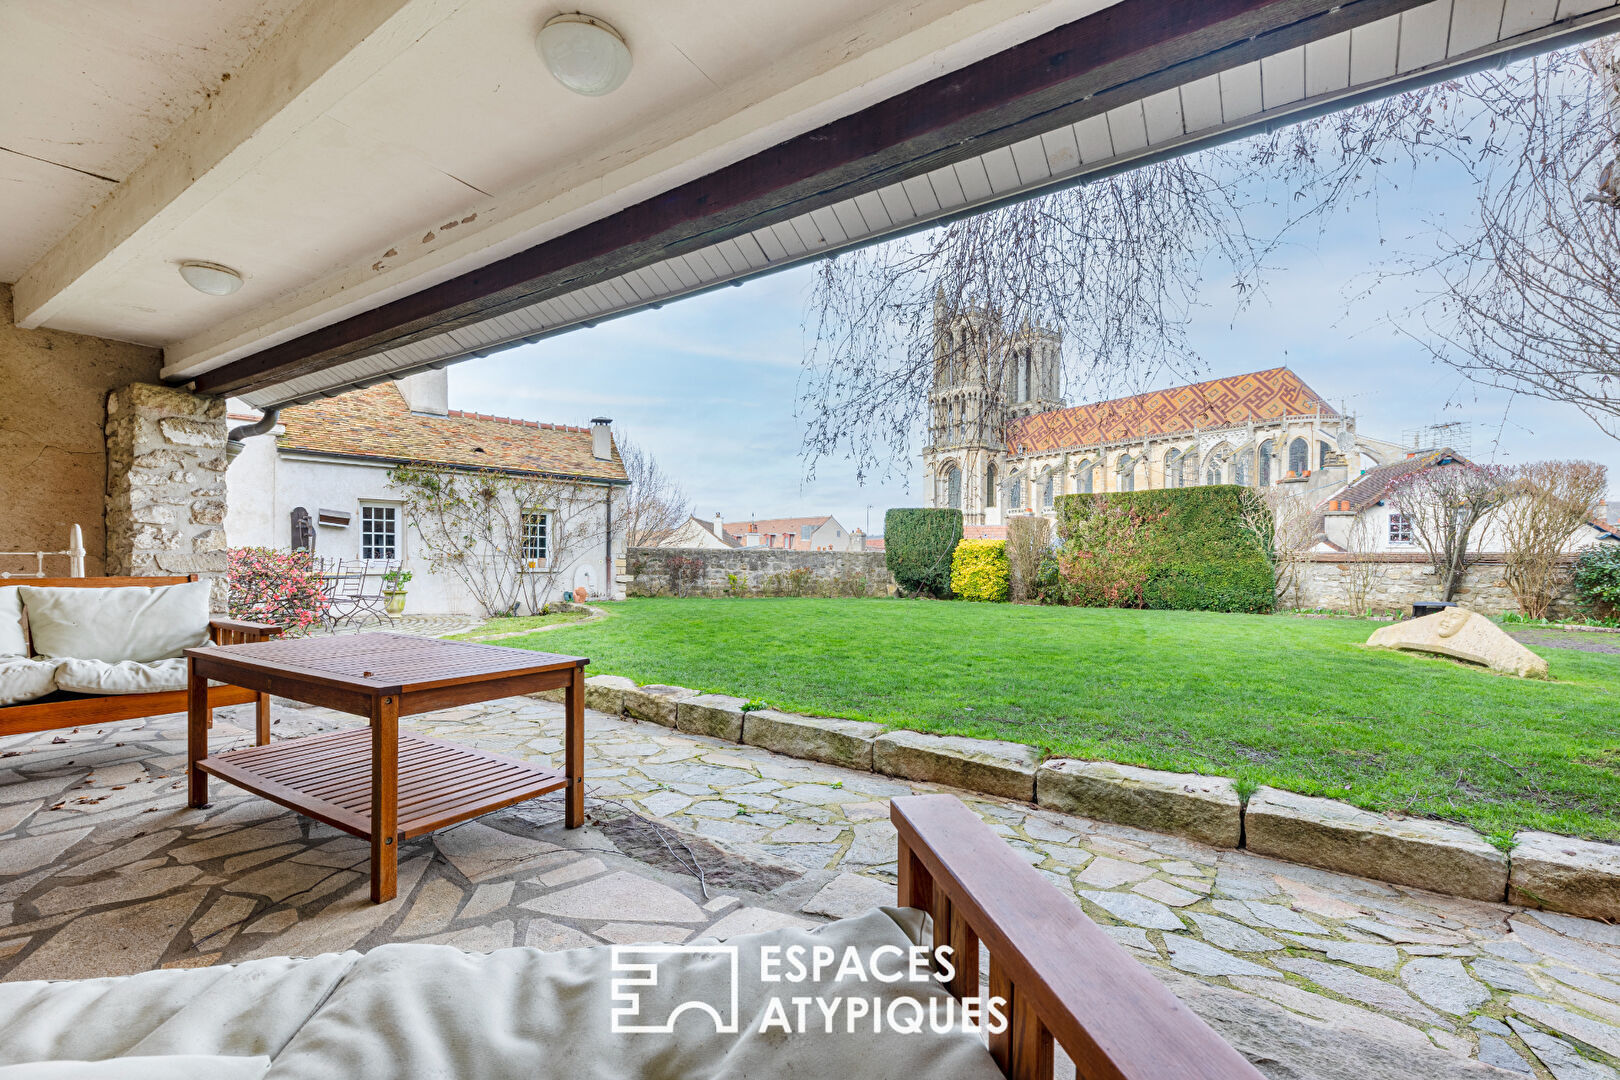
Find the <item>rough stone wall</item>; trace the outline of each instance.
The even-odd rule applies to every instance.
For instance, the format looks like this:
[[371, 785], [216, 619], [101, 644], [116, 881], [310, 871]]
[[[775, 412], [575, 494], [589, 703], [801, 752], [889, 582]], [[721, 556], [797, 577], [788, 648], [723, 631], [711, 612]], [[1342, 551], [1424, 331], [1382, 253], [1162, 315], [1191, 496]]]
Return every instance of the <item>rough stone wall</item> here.
[[[0, 503], [7, 511], [0, 519], [0, 551], [60, 550], [66, 548], [71, 524], [81, 525], [87, 554], [86, 573], [94, 577], [106, 573], [104, 518], [107, 458], [103, 432], [108, 392], [132, 382], [157, 380], [162, 352], [153, 348], [53, 330], [23, 330], [14, 326], [11, 287], [0, 283], [0, 438]], [[34, 563], [0, 559], [0, 572], [32, 571]], [[50, 559], [45, 565], [47, 575], [67, 576], [65, 559]]]
[[[1414, 555], [1365, 556], [1317, 554], [1302, 567], [1300, 607], [1351, 611], [1356, 574], [1365, 573], [1366, 608], [1375, 611], [1406, 608], [1415, 601], [1439, 599], [1439, 582], [1425, 556]], [[1467, 571], [1454, 601], [1480, 613], [1494, 615], [1518, 611], [1518, 606], [1503, 577], [1505, 569], [1500, 557], [1486, 556]], [[1576, 613], [1576, 595], [1567, 581], [1550, 614], [1558, 618]]]
[[895, 585], [883, 552], [825, 552], [759, 548], [717, 550], [693, 548], [630, 548], [625, 562], [632, 579], [628, 586], [629, 595], [760, 596], [808, 595], [823, 596], [885, 596], [891, 594]]
[[195, 395], [180, 389], [137, 382], [114, 391], [107, 399], [106, 452], [108, 483], [106, 497], [107, 563], [109, 574], [145, 576], [197, 574], [215, 579], [214, 610], [225, 609], [226, 538], [223, 524], [226, 505], [226, 400]]

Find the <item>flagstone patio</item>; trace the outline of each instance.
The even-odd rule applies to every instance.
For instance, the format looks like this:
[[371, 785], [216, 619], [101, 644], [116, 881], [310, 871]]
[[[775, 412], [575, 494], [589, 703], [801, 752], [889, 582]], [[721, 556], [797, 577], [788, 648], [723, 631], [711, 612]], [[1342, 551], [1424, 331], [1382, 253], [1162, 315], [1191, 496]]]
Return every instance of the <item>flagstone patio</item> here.
[[[183, 717], [0, 740], [0, 979], [76, 978], [369, 947], [393, 940], [441, 942], [480, 952], [523, 943], [552, 951], [603, 942], [678, 941], [823, 921], [893, 901], [895, 846], [887, 799], [929, 787], [694, 737], [589, 712], [587, 828], [563, 830], [558, 797], [545, 798], [403, 845], [398, 900], [378, 906], [368, 902], [364, 843], [217, 781], [210, 810], [185, 807]], [[1270, 1026], [1283, 1015], [1356, 1054], [1417, 1054], [1391, 1075], [1442, 1075], [1412, 1063], [1443, 1050], [1467, 1076], [1506, 1075], [1465, 1067], [1462, 1058], [1558, 1080], [1620, 1080], [1620, 927], [1355, 879], [961, 792], [970, 808], [1206, 1016], [1188, 975], [1224, 994]], [[423, 717], [422, 732], [515, 756], [554, 762], [561, 750], [561, 706], [534, 699], [512, 699]], [[353, 723], [326, 710], [276, 702], [277, 739]], [[250, 716], [242, 707], [221, 711], [214, 748], [248, 742]]]

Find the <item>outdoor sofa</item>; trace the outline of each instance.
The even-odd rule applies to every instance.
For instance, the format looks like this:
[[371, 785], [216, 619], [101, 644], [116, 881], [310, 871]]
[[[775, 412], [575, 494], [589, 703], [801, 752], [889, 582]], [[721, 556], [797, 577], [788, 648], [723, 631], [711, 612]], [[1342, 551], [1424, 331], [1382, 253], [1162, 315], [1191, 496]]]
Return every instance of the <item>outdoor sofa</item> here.
[[[211, 583], [192, 576], [35, 579], [0, 587], [0, 736], [90, 725], [181, 712], [187, 708], [185, 648], [209, 644], [235, 644], [272, 638], [281, 632], [277, 626], [211, 617], [209, 600]], [[268, 741], [269, 697], [244, 688], [220, 685], [208, 688], [210, 706], [256, 703], [261, 742]]]
[[[1075, 1063], [1081, 1080], [1260, 1080], [1257, 1072], [952, 795], [895, 798], [900, 904], [811, 929], [785, 929], [692, 946], [605, 946], [555, 953], [516, 947], [479, 955], [442, 945], [387, 944], [373, 950], [80, 981], [0, 984], [0, 1080], [114, 1077], [177, 1080], [329, 1080], [346, 1077], [511, 1080], [737, 1077], [768, 1080], [1049, 1079], [1055, 1038]], [[976, 1032], [944, 1024], [936, 1031], [930, 1013], [956, 1009], [985, 990], [1002, 1001], [1007, 1027], [984, 1043]], [[924, 949], [920, 981], [884, 981], [877, 972], [896, 973], [914, 945], [952, 945], [955, 972], [941, 982], [930, 978]], [[783, 958], [794, 947], [825, 950], [838, 964], [795, 980]], [[794, 999], [833, 1004], [835, 1023], [824, 1025], [821, 1004], [811, 1004], [803, 1023]], [[988, 986], [981, 986], [980, 943], [989, 957]], [[858, 1023], [848, 1024], [852, 999], [866, 1001]], [[913, 1015], [930, 1016], [919, 1032], [908, 1030]], [[778, 1013], [790, 1018], [787, 1030], [766, 1021]], [[858, 956], [861, 976], [844, 965]]]

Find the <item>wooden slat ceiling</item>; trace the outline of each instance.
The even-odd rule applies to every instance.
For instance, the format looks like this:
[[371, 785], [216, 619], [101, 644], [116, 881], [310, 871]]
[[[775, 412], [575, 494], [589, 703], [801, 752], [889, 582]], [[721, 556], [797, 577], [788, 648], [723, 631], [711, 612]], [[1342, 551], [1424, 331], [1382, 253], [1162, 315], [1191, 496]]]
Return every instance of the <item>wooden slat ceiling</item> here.
[[1208, 73], [1040, 133], [683, 253], [660, 258], [491, 316], [416, 337], [406, 343], [371, 349], [286, 378], [273, 370], [244, 378], [227, 367], [198, 378], [199, 390], [236, 393], [257, 407], [297, 402], [529, 343], [597, 321], [800, 263], [996, 205], [1309, 115], [1620, 29], [1620, 0], [1433, 0], [1415, 7]]

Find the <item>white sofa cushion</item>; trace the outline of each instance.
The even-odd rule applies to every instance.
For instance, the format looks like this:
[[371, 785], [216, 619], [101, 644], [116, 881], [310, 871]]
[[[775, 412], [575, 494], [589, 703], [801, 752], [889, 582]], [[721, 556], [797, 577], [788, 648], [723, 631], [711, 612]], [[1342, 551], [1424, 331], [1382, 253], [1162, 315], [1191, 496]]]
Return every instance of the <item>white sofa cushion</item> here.
[[31, 656], [23, 621], [23, 610], [19, 587], [15, 586], [0, 587], [0, 656]]
[[182, 656], [184, 649], [208, 644], [210, 584], [207, 580], [159, 587], [20, 587], [35, 655], [48, 658], [74, 658], [115, 663], [131, 660], [143, 663]]
[[263, 1056], [245, 1057], [205, 1055], [176, 1055], [115, 1058], [96, 1061], [60, 1061], [36, 1062], [0, 1067], [0, 1080], [260, 1080], [271, 1066], [270, 1058]]
[[127, 661], [112, 664], [105, 661], [65, 658], [56, 662], [55, 685], [60, 690], [91, 694], [136, 694], [187, 689], [187, 661], [183, 658], [174, 658], [146, 663]]
[[33, 700], [47, 695], [56, 690], [55, 675], [59, 662], [55, 660], [37, 660], [22, 656], [0, 656], [0, 707]]
[[[761, 1077], [884, 1080], [900, 1077], [1003, 1080], [976, 1033], [933, 1030], [930, 1011], [946, 1016], [947, 993], [937, 983], [871, 981], [828, 968], [804, 981], [764, 979], [764, 950], [829, 948], [838, 959], [856, 950], [863, 970], [903, 970], [907, 949], [925, 938], [922, 912], [881, 909], [812, 929], [789, 929], [727, 939], [725, 947], [687, 952], [601, 946], [551, 954], [520, 946], [479, 956], [447, 945], [385, 944], [363, 955], [323, 956], [300, 964], [284, 958], [250, 961], [237, 967], [167, 970], [82, 982], [0, 983], [0, 1063], [148, 1053], [266, 1053], [274, 1061], [266, 1080], [418, 1080], [425, 1077], [475, 1077], [479, 1080], [571, 1080], [577, 1078]], [[614, 1034], [613, 1015], [627, 989], [638, 1006], [630, 1024], [679, 1019], [668, 1032]], [[837, 1026], [827, 1034], [815, 1005], [807, 1009], [807, 1031], [797, 1031], [795, 995], [838, 1005]], [[848, 999], [861, 999], [873, 1008], [854, 1031], [844, 1027]], [[729, 1034], [686, 1002], [709, 1003], [735, 1023]], [[772, 1000], [795, 1029], [792, 1034], [764, 1025]], [[924, 1021], [916, 1034], [895, 1032], [887, 1017]], [[639, 982], [637, 965], [656, 964], [656, 982]], [[913, 998], [918, 1008], [889, 1009], [902, 997]], [[885, 1017], [882, 1032], [874, 1031], [874, 1015]], [[735, 977], [726, 951], [736, 949]]]

